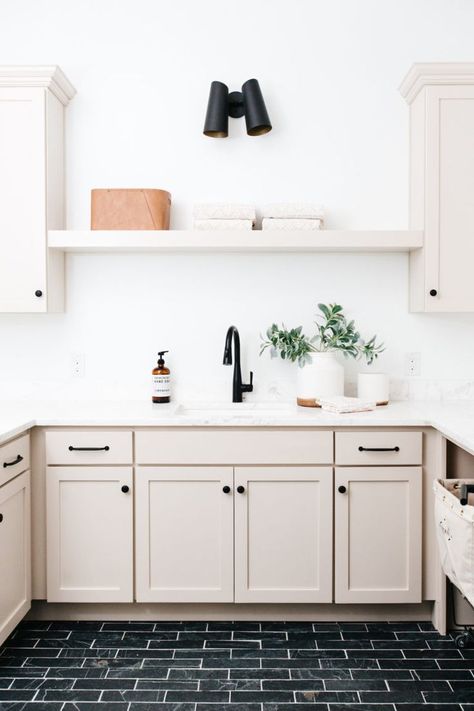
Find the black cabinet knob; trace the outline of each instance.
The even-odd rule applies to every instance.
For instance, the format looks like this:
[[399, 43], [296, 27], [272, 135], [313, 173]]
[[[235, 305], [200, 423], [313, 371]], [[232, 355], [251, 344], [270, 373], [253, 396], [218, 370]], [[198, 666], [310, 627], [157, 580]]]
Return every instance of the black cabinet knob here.
[[229, 494], [231, 490], [231, 488], [229, 486], [225, 485], [222, 490], [224, 492], [222, 493]]
[[237, 491], [239, 494], [243, 494], [245, 491], [245, 487], [240, 485], [240, 486], [237, 487]]
[[338, 488], [338, 492], [342, 494], [346, 493], [347, 490], [345, 486], [344, 485], [340, 485]]
[[130, 490], [128, 485], [124, 485], [121, 487], [121, 491], [126, 494], [126, 493], [130, 492], [128, 491]]
[[42, 290], [36, 290], [35, 292], [35, 296], [39, 298], [43, 296], [43, 294]]
[[429, 293], [433, 297], [437, 296], [438, 293], [436, 289], [431, 289]]
[[3, 522], [4, 517], [3, 514], [0, 514], [0, 523]]

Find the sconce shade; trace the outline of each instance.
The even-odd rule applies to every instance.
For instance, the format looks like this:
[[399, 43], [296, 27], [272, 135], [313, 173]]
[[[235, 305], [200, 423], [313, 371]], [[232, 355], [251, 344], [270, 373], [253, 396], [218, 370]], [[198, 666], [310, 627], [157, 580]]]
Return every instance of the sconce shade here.
[[258, 136], [269, 132], [272, 128], [258, 80], [254, 79], [250, 79], [243, 84], [242, 88], [247, 134], [251, 136]]
[[228, 137], [228, 126], [229, 106], [228, 99], [229, 93], [228, 88], [224, 83], [214, 80], [211, 84], [203, 133], [207, 136], [212, 137]]

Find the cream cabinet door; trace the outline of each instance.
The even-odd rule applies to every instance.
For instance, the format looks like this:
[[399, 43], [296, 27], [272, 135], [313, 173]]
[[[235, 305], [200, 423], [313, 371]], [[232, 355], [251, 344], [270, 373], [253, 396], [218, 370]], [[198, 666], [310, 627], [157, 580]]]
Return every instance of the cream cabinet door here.
[[425, 242], [426, 258], [426, 310], [432, 312], [445, 312], [474, 311], [474, 292], [472, 288], [472, 266], [474, 262], [474, 200], [472, 187], [474, 183], [474, 85], [466, 86], [445, 86], [427, 87], [426, 108], [427, 115], [426, 156], [427, 161]]
[[233, 602], [233, 470], [229, 467], [210, 466], [206, 467], [137, 467], [136, 474], [136, 596], [138, 602]]
[[[46, 231], [46, 90], [42, 89], [0, 88], [0, 305], [0, 312], [46, 312], [47, 262]], [[37, 289], [42, 292], [43, 297], [34, 296]]]
[[422, 467], [336, 467], [335, 484], [335, 602], [340, 603], [413, 603], [421, 601], [421, 583]]
[[0, 645], [4, 641], [30, 608], [31, 604], [31, 587], [30, 494], [30, 477], [29, 472], [25, 472], [0, 488], [0, 560], [1, 564], [0, 601]]
[[332, 561], [333, 475], [331, 467], [276, 467], [237, 467], [235, 471], [235, 601], [241, 603], [315, 603], [332, 601]]
[[49, 602], [128, 602], [133, 600], [133, 514], [132, 467], [51, 467], [47, 469], [47, 598]]

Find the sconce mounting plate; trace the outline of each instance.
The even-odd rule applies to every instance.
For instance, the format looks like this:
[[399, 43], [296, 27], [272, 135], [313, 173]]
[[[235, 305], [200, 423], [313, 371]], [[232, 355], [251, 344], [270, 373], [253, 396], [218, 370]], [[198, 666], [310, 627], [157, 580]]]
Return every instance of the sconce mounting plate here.
[[241, 118], [244, 114], [244, 107], [243, 96], [242, 92], [235, 91], [229, 93], [228, 98], [229, 115], [233, 118]]

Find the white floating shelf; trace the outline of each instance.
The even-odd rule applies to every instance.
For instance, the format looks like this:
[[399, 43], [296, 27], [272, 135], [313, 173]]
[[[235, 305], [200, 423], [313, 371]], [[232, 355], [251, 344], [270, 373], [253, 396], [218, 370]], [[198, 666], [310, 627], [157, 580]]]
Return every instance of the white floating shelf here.
[[349, 231], [331, 230], [309, 231], [203, 231], [181, 230], [157, 231], [61, 231], [49, 231], [49, 248], [69, 253], [106, 253], [151, 252], [175, 253], [184, 252], [204, 252], [208, 253], [233, 252], [287, 253], [312, 252], [407, 252], [419, 249], [423, 246], [423, 232], [410, 230], [388, 231]]

